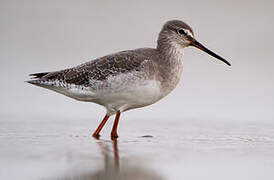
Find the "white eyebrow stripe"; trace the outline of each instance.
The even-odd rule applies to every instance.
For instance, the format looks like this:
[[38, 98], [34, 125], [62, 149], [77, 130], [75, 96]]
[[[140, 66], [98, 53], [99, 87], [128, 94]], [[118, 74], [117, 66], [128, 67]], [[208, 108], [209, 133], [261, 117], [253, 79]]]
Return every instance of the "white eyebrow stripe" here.
[[192, 37], [193, 39], [193, 35], [190, 30], [186, 29], [184, 29], [187, 34], [188, 35]]

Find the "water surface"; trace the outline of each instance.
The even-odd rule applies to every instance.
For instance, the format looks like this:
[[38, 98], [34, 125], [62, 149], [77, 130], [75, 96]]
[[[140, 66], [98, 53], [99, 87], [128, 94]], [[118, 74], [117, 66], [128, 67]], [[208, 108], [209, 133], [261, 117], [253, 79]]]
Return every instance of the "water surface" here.
[[90, 136], [100, 120], [92, 119], [68, 119], [36, 117], [22, 117], [6, 116], [0, 122], [0, 142], [1, 146], [0, 153], [0, 179], [44, 179], [48, 180], [65, 179], [94, 179], [99, 180], [114, 179], [159, 179], [262, 179], [274, 179], [274, 123], [235, 123], [212, 121], [203, 119], [191, 120], [169, 120], [165, 119], [121, 121], [119, 132], [120, 136], [116, 142], [109, 139], [110, 127], [112, 123], [110, 119], [102, 133], [102, 137], [98, 141]]

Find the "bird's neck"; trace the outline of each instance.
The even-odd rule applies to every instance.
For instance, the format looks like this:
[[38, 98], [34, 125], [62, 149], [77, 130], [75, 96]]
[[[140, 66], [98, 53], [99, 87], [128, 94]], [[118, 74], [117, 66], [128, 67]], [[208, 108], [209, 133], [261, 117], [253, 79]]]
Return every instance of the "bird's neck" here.
[[163, 85], [165, 90], [164, 94], [168, 94], [169, 92], [175, 88], [179, 81], [182, 73], [182, 69], [183, 63], [182, 59], [183, 53], [183, 48], [174, 42], [171, 41], [167, 38], [159, 38], [158, 41], [157, 49], [159, 52], [160, 57], [159, 58], [159, 68], [161, 73], [162, 81], [162, 87]]
[[160, 53], [161, 57], [160, 59], [168, 64], [169, 63], [174, 64], [174, 61], [182, 61], [183, 52], [183, 48], [177, 43], [172, 40], [172, 39], [165, 35], [165, 32], [161, 32], [159, 35], [158, 41], [157, 44], [157, 49]]

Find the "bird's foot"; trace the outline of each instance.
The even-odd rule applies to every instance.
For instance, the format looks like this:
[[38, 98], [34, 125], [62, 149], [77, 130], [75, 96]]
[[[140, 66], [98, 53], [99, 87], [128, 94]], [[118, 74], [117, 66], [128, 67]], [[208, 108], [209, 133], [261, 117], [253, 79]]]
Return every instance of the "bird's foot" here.
[[98, 140], [100, 138], [100, 134], [95, 134], [95, 133], [91, 136], [94, 136], [92, 137]]
[[118, 138], [118, 134], [116, 133], [111, 133], [111, 139], [114, 140]]

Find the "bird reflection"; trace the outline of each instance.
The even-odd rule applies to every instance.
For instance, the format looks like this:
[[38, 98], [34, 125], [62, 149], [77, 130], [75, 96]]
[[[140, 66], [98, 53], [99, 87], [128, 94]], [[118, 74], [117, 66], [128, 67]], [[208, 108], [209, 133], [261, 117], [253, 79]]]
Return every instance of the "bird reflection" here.
[[69, 177], [62, 178], [68, 180], [161, 180], [163, 179], [158, 173], [153, 170], [146, 168], [145, 164], [140, 161], [140, 158], [120, 158], [117, 138], [111, 141], [107, 141], [98, 139], [97, 144], [103, 157], [104, 161], [104, 166], [100, 169], [93, 172], [81, 174], [73, 175]]
[[[97, 143], [100, 148], [102, 154], [104, 158], [105, 171], [109, 171], [107, 170], [112, 169], [118, 172], [119, 172], [120, 166], [119, 152], [117, 139], [114, 139], [112, 142], [113, 156], [113, 160], [112, 160], [111, 155], [111, 150], [108, 145], [107, 142], [102, 141], [98, 141]], [[97, 138], [96, 138], [96, 139], [100, 140]], [[113, 161], [114, 159], [114, 162], [111, 162]]]

